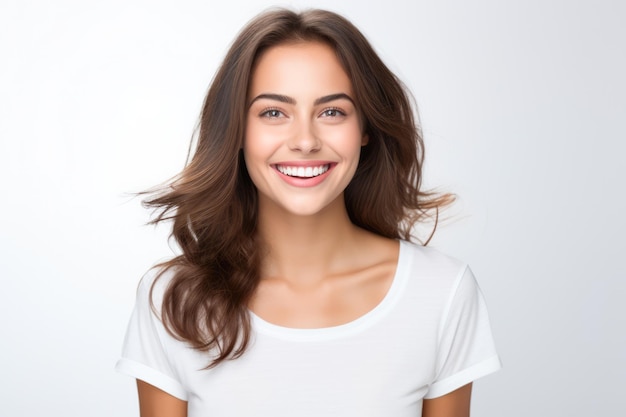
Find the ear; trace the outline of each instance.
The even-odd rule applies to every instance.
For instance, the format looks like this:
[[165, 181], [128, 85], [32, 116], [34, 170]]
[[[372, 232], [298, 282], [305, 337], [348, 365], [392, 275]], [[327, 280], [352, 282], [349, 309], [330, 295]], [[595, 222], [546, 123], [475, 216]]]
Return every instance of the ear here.
[[368, 144], [369, 142], [369, 137], [366, 133], [365, 135], [363, 135], [361, 142], [361, 146], [364, 146]]

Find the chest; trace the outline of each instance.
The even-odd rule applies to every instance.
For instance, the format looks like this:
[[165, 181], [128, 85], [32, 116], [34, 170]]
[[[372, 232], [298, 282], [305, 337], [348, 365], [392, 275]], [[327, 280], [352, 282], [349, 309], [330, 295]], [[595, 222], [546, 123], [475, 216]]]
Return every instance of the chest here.
[[[379, 328], [351, 337], [324, 341], [284, 340], [257, 333], [249, 350], [239, 359], [225, 363], [210, 371], [199, 371], [190, 376], [189, 385], [193, 387], [189, 405], [190, 415], [235, 416], [321, 416], [413, 416], [420, 415], [422, 400], [434, 375], [435, 338], [411, 325], [400, 325], [394, 328]], [[192, 414], [193, 409], [203, 410], [197, 414]]]
[[396, 263], [391, 261], [377, 264], [361, 270], [330, 276], [314, 282], [302, 282], [296, 283], [283, 279], [266, 279], [262, 280], [250, 305], [250, 309], [265, 320], [280, 326], [291, 328], [321, 328], [337, 326], [354, 321], [376, 308], [387, 295], [393, 282]]

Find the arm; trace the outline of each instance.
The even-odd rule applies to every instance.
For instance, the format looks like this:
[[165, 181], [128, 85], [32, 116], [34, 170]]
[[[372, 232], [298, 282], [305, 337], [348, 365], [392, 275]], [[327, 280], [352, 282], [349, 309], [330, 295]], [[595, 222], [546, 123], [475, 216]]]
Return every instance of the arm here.
[[137, 380], [140, 412], [140, 417], [187, 417], [187, 402], [179, 399], [141, 380]]
[[423, 406], [422, 417], [470, 417], [470, 404], [472, 384], [471, 383], [440, 397], [426, 400], [423, 401]]

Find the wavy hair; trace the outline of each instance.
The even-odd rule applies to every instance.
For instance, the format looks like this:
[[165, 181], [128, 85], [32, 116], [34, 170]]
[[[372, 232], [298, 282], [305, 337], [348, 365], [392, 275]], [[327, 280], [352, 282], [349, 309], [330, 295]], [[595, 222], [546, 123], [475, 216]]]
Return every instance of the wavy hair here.
[[357, 171], [344, 193], [347, 212], [354, 225], [388, 238], [412, 240], [412, 229], [416, 223], [434, 217], [434, 233], [439, 209], [453, 201], [453, 195], [424, 192], [420, 187], [423, 158], [423, 143], [410, 95], [405, 87], [385, 65], [360, 31], [342, 16], [324, 10], [308, 10], [300, 13], [279, 9], [260, 14], [244, 27], [229, 49], [209, 88], [200, 116], [196, 147], [184, 170], [166, 186], [153, 193], [143, 204], [156, 210], [157, 214], [152, 223], [172, 221], [172, 235], [182, 250], [181, 254], [160, 265], [162, 271], [172, 269], [173, 277], [163, 296], [161, 314], [166, 329], [175, 337], [188, 343], [194, 348], [209, 353], [209, 368], [243, 354], [250, 340], [250, 322], [248, 304], [260, 280], [259, 267], [262, 255], [256, 235], [257, 221], [257, 192], [247, 172], [242, 152], [246, 123], [246, 105], [248, 89], [255, 62], [263, 51], [280, 44], [311, 41], [322, 42], [332, 47], [352, 83], [356, 103], [370, 141], [362, 149]]

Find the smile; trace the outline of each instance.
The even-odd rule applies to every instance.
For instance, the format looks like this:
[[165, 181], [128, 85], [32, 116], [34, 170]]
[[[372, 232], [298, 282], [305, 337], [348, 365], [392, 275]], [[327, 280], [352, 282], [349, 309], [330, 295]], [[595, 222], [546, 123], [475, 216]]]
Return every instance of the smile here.
[[276, 169], [283, 174], [291, 177], [310, 178], [318, 176], [324, 174], [330, 168], [330, 164], [325, 164], [320, 166], [310, 167], [301, 167], [292, 166], [276, 165]]

